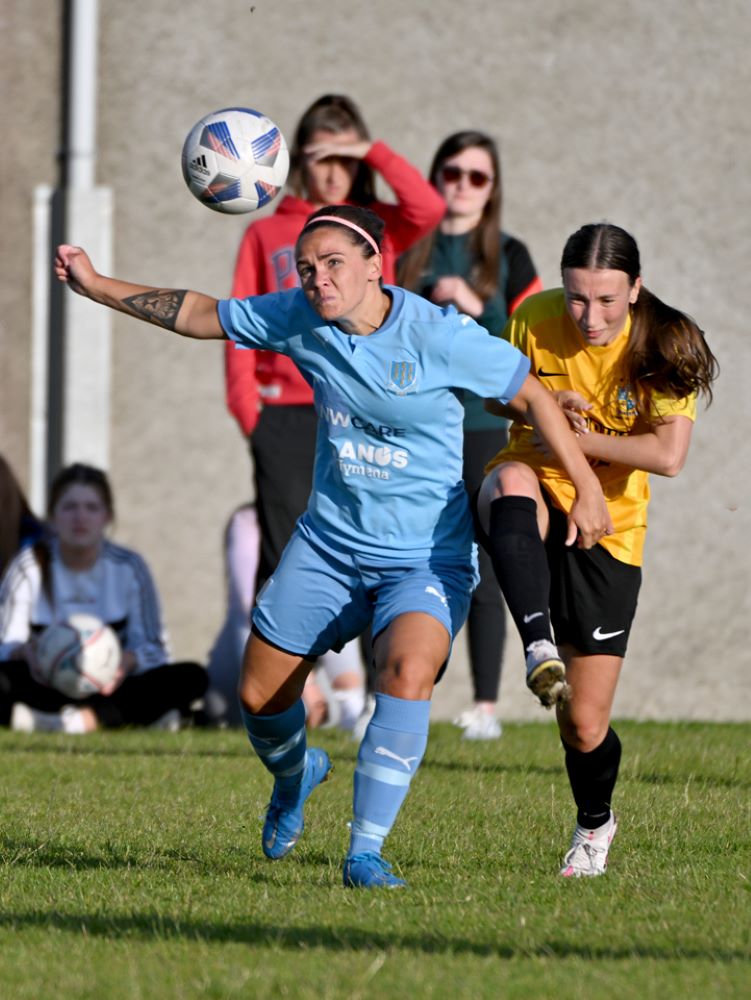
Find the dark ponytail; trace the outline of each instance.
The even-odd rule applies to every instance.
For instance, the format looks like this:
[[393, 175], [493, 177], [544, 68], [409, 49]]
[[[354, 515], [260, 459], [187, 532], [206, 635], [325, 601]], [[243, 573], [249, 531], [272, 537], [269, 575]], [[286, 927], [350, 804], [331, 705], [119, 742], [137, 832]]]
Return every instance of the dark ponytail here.
[[712, 383], [719, 373], [718, 362], [707, 345], [703, 332], [688, 315], [665, 303], [642, 285], [636, 304], [632, 308], [632, 326], [628, 344], [623, 357], [624, 376], [635, 395], [639, 412], [647, 416], [651, 411], [653, 393], [681, 399], [695, 393], [703, 393], [709, 405], [712, 399]]

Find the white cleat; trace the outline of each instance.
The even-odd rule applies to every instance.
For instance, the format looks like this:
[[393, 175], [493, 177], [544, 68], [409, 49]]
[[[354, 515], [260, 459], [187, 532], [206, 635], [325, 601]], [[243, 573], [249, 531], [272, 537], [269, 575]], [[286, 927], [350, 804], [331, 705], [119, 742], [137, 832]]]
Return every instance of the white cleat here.
[[590, 877], [605, 874], [607, 867], [609, 849], [617, 830], [617, 820], [612, 810], [608, 821], [596, 830], [590, 830], [577, 825], [574, 832], [570, 849], [565, 856], [560, 874], [565, 877]]

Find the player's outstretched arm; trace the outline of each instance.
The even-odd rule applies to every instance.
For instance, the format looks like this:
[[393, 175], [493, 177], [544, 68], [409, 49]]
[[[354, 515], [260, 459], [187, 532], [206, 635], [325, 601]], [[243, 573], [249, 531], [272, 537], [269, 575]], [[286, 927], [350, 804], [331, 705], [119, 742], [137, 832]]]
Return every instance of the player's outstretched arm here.
[[198, 292], [187, 290], [157, 288], [138, 285], [101, 275], [94, 269], [88, 256], [82, 248], [61, 244], [57, 249], [54, 265], [56, 277], [77, 293], [108, 307], [185, 336], [197, 339], [223, 339], [225, 335], [219, 320], [216, 299]]
[[532, 376], [528, 375], [519, 392], [510, 402], [511, 409], [525, 414], [524, 419], [536, 428], [568, 474], [576, 490], [576, 500], [569, 515], [569, 527], [566, 544], [572, 545], [579, 530], [579, 544], [586, 548], [593, 546], [605, 535], [613, 532], [613, 526], [600, 484], [583, 453], [566, 417], [551, 394]]
[[668, 477], [675, 477], [684, 466], [692, 437], [693, 420], [681, 415], [670, 415], [649, 430], [617, 438], [590, 432], [582, 435], [579, 440], [580, 447], [587, 457]]

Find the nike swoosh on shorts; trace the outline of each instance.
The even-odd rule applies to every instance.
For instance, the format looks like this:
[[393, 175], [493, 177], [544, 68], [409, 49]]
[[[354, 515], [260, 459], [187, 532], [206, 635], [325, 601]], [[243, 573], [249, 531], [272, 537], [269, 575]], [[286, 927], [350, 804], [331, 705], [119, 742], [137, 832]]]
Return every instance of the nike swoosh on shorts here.
[[623, 629], [611, 632], [602, 632], [600, 626], [595, 628], [592, 634], [593, 638], [598, 641], [602, 641], [622, 634], [626, 631]]

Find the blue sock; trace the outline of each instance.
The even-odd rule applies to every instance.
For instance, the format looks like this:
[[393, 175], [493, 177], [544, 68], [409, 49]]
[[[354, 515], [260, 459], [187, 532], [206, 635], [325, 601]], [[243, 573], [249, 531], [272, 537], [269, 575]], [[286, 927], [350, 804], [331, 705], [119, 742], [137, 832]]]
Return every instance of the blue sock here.
[[366, 730], [359, 750], [354, 779], [353, 819], [348, 857], [364, 851], [380, 852], [384, 840], [394, 823], [427, 746], [430, 706], [430, 700], [410, 701], [378, 693], [374, 714]]
[[274, 777], [278, 788], [293, 793], [299, 787], [304, 771], [307, 746], [305, 724], [305, 709], [302, 700], [298, 699], [290, 708], [279, 714], [261, 716], [251, 714], [241, 705], [241, 713], [250, 742], [261, 761]]

